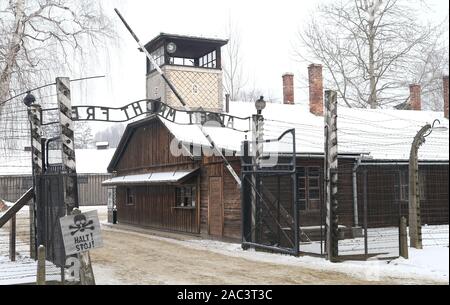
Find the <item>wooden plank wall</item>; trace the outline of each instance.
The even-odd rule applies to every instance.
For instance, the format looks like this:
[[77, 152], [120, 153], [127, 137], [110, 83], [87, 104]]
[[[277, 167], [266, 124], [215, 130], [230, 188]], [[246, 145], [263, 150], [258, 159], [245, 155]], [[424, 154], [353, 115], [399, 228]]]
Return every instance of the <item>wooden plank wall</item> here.
[[136, 192], [135, 201], [135, 205], [126, 205], [126, 187], [117, 187], [118, 219], [120, 223], [128, 224], [157, 229], [170, 231], [174, 231], [197, 234], [198, 232], [198, 224], [197, 209], [186, 209], [176, 208], [175, 193], [175, 186], [165, 186], [149, 187], [143, 186], [133, 188]]
[[[223, 185], [223, 213], [224, 217], [223, 226], [223, 237], [234, 240], [239, 240], [241, 236], [240, 227], [241, 227], [240, 206], [240, 190], [235, 180], [224, 166], [220, 158], [210, 157], [212, 158], [205, 157], [203, 160], [203, 165], [201, 171], [201, 205], [200, 218], [201, 233], [207, 236], [209, 228], [208, 208], [209, 206], [209, 187], [210, 189], [209, 180], [210, 177], [222, 177]], [[240, 176], [240, 160], [237, 158], [230, 160], [233, 168]]]
[[[107, 205], [107, 188], [102, 186], [102, 182], [111, 178], [113, 176], [109, 174], [78, 174], [79, 180], [78, 184], [79, 204], [82, 206], [92, 206]], [[31, 175], [23, 175], [18, 176], [0, 176], [0, 198], [7, 201], [14, 202], [24, 194], [33, 184]]]
[[[112, 175], [108, 174], [101, 175], [91, 174], [86, 175], [78, 174], [79, 179], [78, 184], [78, 188], [79, 204], [82, 206], [92, 206], [107, 205], [108, 200], [107, 187], [103, 187], [102, 184], [105, 180], [111, 179]], [[86, 181], [87, 179], [87, 183], [83, 183]]]
[[189, 164], [193, 163], [190, 157], [186, 157], [182, 156], [178, 157], [171, 155], [170, 148], [171, 143], [174, 138], [159, 121], [154, 121], [145, 126], [138, 128], [135, 132], [128, 144], [116, 169], [119, 175], [131, 173], [136, 173], [148, 171], [150, 169], [154, 170], [155, 168], [169, 166], [176, 166], [184, 164]]

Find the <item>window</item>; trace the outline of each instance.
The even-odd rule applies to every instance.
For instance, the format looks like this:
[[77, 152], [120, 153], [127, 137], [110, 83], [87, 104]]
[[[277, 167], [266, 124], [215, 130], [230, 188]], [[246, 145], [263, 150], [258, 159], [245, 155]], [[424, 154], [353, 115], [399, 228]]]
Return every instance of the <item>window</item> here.
[[298, 201], [300, 210], [319, 210], [321, 202], [321, 167], [299, 167], [297, 173], [297, 177]]
[[[399, 201], [403, 201], [408, 202], [409, 200], [409, 171], [410, 170], [406, 169], [400, 171], [398, 177], [394, 186], [397, 200]], [[424, 175], [419, 175], [419, 187], [420, 197], [421, 201], [426, 199], [425, 184], [425, 179]]]
[[199, 65], [200, 67], [209, 68], [216, 68], [217, 66], [216, 51], [214, 51], [212, 52], [207, 54], [199, 59]]
[[[157, 65], [161, 67], [165, 62], [164, 49], [164, 47], [160, 47], [160, 48], [154, 51], [151, 55], [155, 61]], [[151, 62], [147, 59], [148, 71], [148, 73], [156, 69]]]
[[194, 186], [182, 186], [184, 187], [180, 187], [176, 188], [176, 207], [188, 208], [192, 208], [196, 207], [196, 194], [197, 196], [196, 187]]
[[186, 58], [170, 57], [170, 64], [174, 65], [189, 66], [195, 66], [195, 60], [190, 58]]
[[133, 189], [129, 188], [127, 188], [126, 191], [126, 205], [131, 206], [135, 205], [135, 194]]

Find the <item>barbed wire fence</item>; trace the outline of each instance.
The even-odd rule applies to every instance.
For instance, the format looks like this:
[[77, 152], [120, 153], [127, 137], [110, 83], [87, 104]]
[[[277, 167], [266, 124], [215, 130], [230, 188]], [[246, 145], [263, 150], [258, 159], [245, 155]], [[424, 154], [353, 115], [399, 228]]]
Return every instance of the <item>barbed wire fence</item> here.
[[[0, 197], [4, 209], [11, 207], [20, 197], [33, 187], [31, 141], [31, 129], [28, 114], [28, 108], [23, 102], [23, 96], [8, 101], [2, 104], [0, 115]], [[30, 258], [30, 217], [29, 208], [26, 204], [15, 216], [15, 227], [12, 219], [0, 229], [0, 282], [4, 283], [25, 282], [33, 282], [36, 277], [36, 262]], [[44, 108], [52, 108], [57, 107], [56, 98], [56, 89], [53, 85], [33, 91], [37, 101]], [[46, 262], [46, 283], [60, 283], [64, 277], [58, 267], [51, 263]], [[52, 137], [58, 134], [59, 124], [43, 126], [43, 132], [46, 137]], [[48, 122], [57, 120], [56, 113], [43, 113], [43, 119]], [[6, 263], [11, 260], [20, 261], [19, 265]], [[13, 237], [12, 232], [13, 226], [15, 243], [11, 241]], [[11, 255], [12, 250], [15, 255]]]
[[[399, 225], [402, 217], [408, 218], [409, 208], [408, 204], [409, 184], [409, 154], [413, 139], [407, 131], [416, 130], [424, 122], [397, 116], [393, 113], [388, 113], [380, 120], [372, 121], [346, 113], [339, 114], [339, 118], [347, 120], [346, 124], [338, 125], [339, 135], [339, 148], [341, 152], [351, 147], [353, 151], [360, 151], [363, 158], [365, 152], [374, 149], [381, 152], [385, 155], [379, 160], [368, 158], [361, 163], [358, 156], [346, 156], [342, 152], [339, 162], [338, 174], [339, 178], [339, 253], [341, 257], [386, 258], [394, 258], [399, 256]], [[304, 161], [298, 161], [298, 196], [301, 209], [299, 218], [301, 229], [309, 238], [300, 241], [300, 252], [325, 255], [325, 225], [326, 209], [324, 205], [323, 164], [320, 154], [323, 150], [324, 144], [318, 126], [308, 122], [300, 123], [265, 119], [265, 137], [274, 137], [283, 129], [295, 127], [298, 131], [296, 141], [299, 147], [306, 146], [310, 151], [318, 153], [304, 157]], [[419, 180], [421, 196], [422, 231], [424, 247], [448, 247], [449, 242], [448, 179], [448, 162], [426, 162], [419, 162]], [[424, 144], [425, 150], [433, 152], [443, 148], [440, 144], [448, 141], [448, 134], [435, 132], [432, 139]], [[289, 146], [292, 142], [284, 140], [280, 143]], [[349, 125], [349, 120], [355, 124]]]

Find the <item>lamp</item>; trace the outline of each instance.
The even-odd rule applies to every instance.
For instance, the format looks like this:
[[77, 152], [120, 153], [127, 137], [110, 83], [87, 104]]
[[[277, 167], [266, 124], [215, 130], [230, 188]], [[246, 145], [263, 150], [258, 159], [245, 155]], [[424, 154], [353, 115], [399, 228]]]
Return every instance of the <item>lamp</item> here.
[[36, 101], [36, 98], [30, 93], [32, 92], [28, 92], [26, 96], [23, 101], [26, 106], [29, 107]]
[[265, 109], [267, 104], [266, 101], [265, 101], [263, 96], [261, 96], [260, 99], [255, 102], [255, 108], [257, 109], [258, 113], [258, 115], [261, 115], [262, 111]]

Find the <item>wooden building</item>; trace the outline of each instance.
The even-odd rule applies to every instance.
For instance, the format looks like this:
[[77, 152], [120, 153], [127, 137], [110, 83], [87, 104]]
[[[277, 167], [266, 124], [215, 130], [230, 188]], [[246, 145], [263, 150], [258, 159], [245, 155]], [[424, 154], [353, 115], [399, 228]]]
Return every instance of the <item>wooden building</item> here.
[[[208, 147], [209, 143], [196, 125], [180, 125], [161, 116], [153, 115], [128, 126], [107, 171], [115, 177], [104, 182], [105, 186], [117, 187], [117, 214], [119, 223], [226, 239], [240, 240], [241, 236], [241, 189], [226, 168], [222, 159], [203, 153], [191, 156], [177, 156], [173, 152], [173, 143], [183, 143], [185, 148]], [[423, 111], [351, 109], [340, 107], [338, 111], [339, 165], [339, 223], [353, 236], [367, 219], [368, 227], [382, 227], [397, 226], [400, 215], [406, 215], [408, 186], [407, 175], [409, 154], [413, 138], [422, 126], [437, 119], [448, 129], [448, 118], [437, 112]], [[299, 224], [304, 230], [324, 224], [324, 130], [322, 69], [320, 65], [311, 65], [310, 69], [310, 105], [294, 104], [292, 74], [284, 74], [285, 104], [268, 104], [263, 113], [265, 119], [264, 138], [276, 139], [288, 129], [296, 130], [296, 189], [290, 187], [289, 181], [280, 176], [267, 181], [266, 187], [279, 197], [277, 203], [287, 210], [293, 207], [289, 199], [295, 191], [299, 211]], [[183, 95], [195, 109], [211, 109], [242, 118], [250, 117], [256, 113], [253, 103], [229, 102], [223, 107], [222, 97], [214, 98], [222, 89], [221, 80], [215, 77], [222, 72], [217, 61], [220, 57], [220, 48], [227, 42], [163, 34], [146, 46], [159, 60], [165, 70], [170, 72], [178, 88], [182, 86]], [[434, 132], [420, 150], [419, 158], [423, 224], [448, 224], [448, 133]], [[228, 153], [226, 158], [238, 175], [242, 172], [240, 154], [243, 140], [251, 138], [251, 133], [222, 126], [204, 127], [218, 148]], [[170, 98], [170, 105], [176, 108], [176, 101], [148, 63], [147, 98]], [[272, 153], [288, 153], [289, 144], [283, 143], [277, 148], [272, 148]]]
[[[104, 182], [104, 186], [116, 186], [118, 218], [119, 223], [135, 225], [152, 228], [196, 234], [203, 234], [220, 237], [227, 237], [236, 239], [240, 238], [240, 193], [238, 185], [224, 169], [223, 161], [213, 157], [205, 157], [193, 159], [189, 157], [174, 157], [170, 150], [171, 143], [175, 138], [156, 115], [129, 125], [115, 154], [108, 169], [116, 177]], [[239, 171], [240, 159], [235, 157], [231, 164]]]
[[[103, 186], [117, 186], [117, 207], [119, 223], [150, 228], [238, 240], [240, 236], [241, 218], [241, 196], [239, 186], [225, 167], [222, 159], [215, 157], [174, 157], [170, 150], [171, 142], [177, 140], [159, 117], [153, 116], [128, 126], [108, 169], [115, 177], [104, 182]], [[340, 224], [347, 227], [349, 232], [354, 228], [361, 227], [364, 222], [364, 215], [367, 209], [368, 227], [382, 227], [397, 226], [400, 215], [407, 216], [407, 181], [403, 180], [408, 171], [407, 163], [377, 163], [372, 161], [359, 164], [355, 182], [353, 172], [359, 161], [357, 155], [346, 155], [339, 158], [339, 210]], [[302, 227], [307, 228], [323, 224], [325, 213], [323, 209], [323, 157], [299, 155], [297, 159], [297, 196], [300, 212], [299, 218]], [[420, 165], [422, 196], [422, 220], [424, 224], [448, 224], [448, 162], [429, 163]], [[286, 189], [289, 181], [282, 178], [267, 186], [273, 193], [277, 193], [277, 184], [282, 183], [281, 191], [292, 192], [292, 188]], [[241, 160], [235, 156], [227, 159], [239, 175], [241, 170]], [[289, 193], [282, 203], [289, 209]], [[367, 178], [366, 191], [363, 187]], [[366, 208], [363, 202], [367, 197]], [[355, 183], [357, 191], [355, 196]]]
[[[80, 206], [95, 206], [106, 205], [108, 200], [107, 188], [102, 187], [102, 182], [112, 177], [107, 171], [107, 165], [115, 151], [114, 149], [76, 149], [78, 180], [78, 197]], [[0, 198], [7, 201], [14, 202], [33, 186], [33, 182], [31, 172], [31, 153], [26, 151], [20, 152], [15, 151], [13, 155], [6, 157], [2, 157], [0, 161]], [[55, 153], [59, 154], [59, 151], [51, 152], [50, 164], [53, 161], [58, 162]]]

